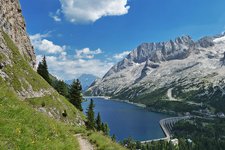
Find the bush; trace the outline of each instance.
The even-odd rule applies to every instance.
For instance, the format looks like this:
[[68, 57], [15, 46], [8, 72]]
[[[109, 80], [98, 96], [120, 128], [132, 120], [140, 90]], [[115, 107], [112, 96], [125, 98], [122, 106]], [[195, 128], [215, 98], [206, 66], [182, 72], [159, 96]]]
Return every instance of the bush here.
[[44, 100], [41, 104], [42, 107], [45, 107], [45, 103]]
[[62, 114], [63, 117], [67, 117], [67, 113], [65, 109]]

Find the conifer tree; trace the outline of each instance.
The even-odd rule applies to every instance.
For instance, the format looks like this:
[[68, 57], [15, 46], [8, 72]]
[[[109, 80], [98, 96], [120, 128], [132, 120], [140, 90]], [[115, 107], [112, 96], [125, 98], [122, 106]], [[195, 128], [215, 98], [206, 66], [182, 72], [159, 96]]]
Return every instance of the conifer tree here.
[[114, 133], [111, 138], [112, 140], [112, 141], [116, 142], [116, 135]]
[[110, 130], [107, 123], [101, 123], [101, 129], [105, 135], [109, 135], [109, 130]]
[[37, 72], [40, 76], [42, 74], [43, 70], [43, 66], [41, 62], [40, 61], [37, 68]]
[[87, 128], [93, 130], [95, 129], [95, 125], [94, 110], [94, 103], [92, 99], [91, 100], [91, 101], [87, 110]]
[[104, 134], [108, 136], [109, 134], [109, 128], [107, 123], [105, 123], [104, 126]]
[[38, 74], [39, 74], [50, 84], [51, 84], [51, 80], [49, 76], [48, 67], [47, 66], [46, 57], [44, 56], [42, 60], [43, 61], [39, 63], [37, 70]]
[[82, 107], [81, 103], [82, 105], [82, 95], [81, 90], [82, 92], [82, 87], [79, 80], [77, 79], [78, 80], [74, 80], [70, 88], [69, 93], [69, 99], [72, 104], [81, 111], [83, 111]]
[[100, 114], [99, 112], [96, 119], [96, 127], [97, 131], [100, 131], [101, 129], [101, 125], [102, 127], [101, 123], [102, 125]]
[[103, 122], [102, 121], [101, 126], [101, 130], [104, 134], [105, 126]]
[[59, 81], [56, 81], [54, 89], [55, 88], [58, 92], [58, 93], [66, 97], [68, 97], [68, 88], [66, 83], [62, 80], [57, 80]]

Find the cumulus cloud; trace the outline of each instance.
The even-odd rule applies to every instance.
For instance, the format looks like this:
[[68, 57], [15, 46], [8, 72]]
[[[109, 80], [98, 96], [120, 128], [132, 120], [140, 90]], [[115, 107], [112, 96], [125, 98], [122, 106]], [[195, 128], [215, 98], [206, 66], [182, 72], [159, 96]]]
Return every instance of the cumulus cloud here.
[[105, 16], [118, 16], [122, 15], [127, 14], [130, 7], [128, 5], [127, 7], [128, 0], [60, 0], [62, 12], [69, 21], [73, 23], [87, 23], [94, 22], [99, 19]]
[[116, 54], [112, 57], [118, 60], [120, 60], [126, 57], [130, 52], [131, 51], [124, 51], [124, 52], [117, 54]]
[[72, 55], [67, 53], [65, 49], [69, 47], [54, 44], [53, 42], [46, 39], [50, 35], [48, 34], [37, 34], [29, 36], [31, 40], [33, 44], [33, 45], [37, 51], [37, 66], [40, 61], [42, 61], [43, 55], [45, 55], [46, 56], [49, 72], [54, 75], [61, 79], [66, 80], [70, 80], [76, 78], [83, 74], [92, 74], [101, 77], [112, 67], [114, 63], [112, 61], [97, 59], [94, 58], [95, 55], [103, 53], [101, 49], [91, 50], [89, 49], [91, 48], [85, 48], [80, 50], [76, 50], [76, 53]]
[[[82, 59], [73, 59], [66, 57], [66, 59], [61, 59], [59, 55], [59, 57], [55, 56], [46, 56], [48, 66], [50, 73], [56, 76], [61, 79], [66, 80], [70, 80], [76, 78], [77, 78], [82, 74], [91, 74], [101, 77], [113, 66], [113, 63], [112, 62], [108, 62], [97, 59], [90, 59], [86, 60]], [[38, 54], [37, 58], [38, 62], [42, 60], [42, 56]]]
[[44, 38], [48, 37], [48, 34], [36, 34], [34, 35], [30, 35], [31, 42], [35, 49], [35, 50], [40, 51], [47, 53], [53, 54], [60, 53], [64, 52], [66, 47], [67, 46], [62, 46], [54, 44], [53, 42], [46, 39]]
[[85, 49], [77, 50], [76, 51], [76, 57], [79, 58], [86, 58], [90, 59], [94, 58], [94, 55], [101, 54], [102, 52], [102, 50], [101, 49], [93, 50], [93, 51], [88, 48], [83, 48]]

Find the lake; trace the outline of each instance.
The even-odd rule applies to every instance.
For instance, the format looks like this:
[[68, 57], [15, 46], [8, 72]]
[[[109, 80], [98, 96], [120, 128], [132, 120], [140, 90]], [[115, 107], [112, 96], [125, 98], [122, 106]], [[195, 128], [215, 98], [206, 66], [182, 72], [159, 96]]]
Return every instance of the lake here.
[[[164, 114], [152, 112], [149, 111], [144, 108], [139, 107], [134, 105], [122, 102], [111, 100], [107, 100], [103, 98], [92, 98], [94, 101], [95, 107], [94, 111], [96, 116], [98, 112], [99, 112], [101, 116], [103, 122], [104, 122], [108, 123], [110, 130], [110, 135], [116, 134], [116, 139], [120, 141], [126, 138], [131, 137], [136, 140], [143, 141], [145, 140], [156, 139], [164, 137], [164, 134], [158, 122], [162, 119], [170, 116]], [[85, 113], [90, 102], [90, 98], [88, 98], [82, 105]]]

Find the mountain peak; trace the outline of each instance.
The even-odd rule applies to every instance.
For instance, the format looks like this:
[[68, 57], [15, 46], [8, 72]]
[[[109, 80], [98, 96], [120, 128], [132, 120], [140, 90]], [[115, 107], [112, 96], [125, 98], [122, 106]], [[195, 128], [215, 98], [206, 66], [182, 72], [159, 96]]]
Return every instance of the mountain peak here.
[[192, 38], [188, 35], [183, 35], [185, 36], [178, 37], [174, 40], [176, 41], [174, 42], [182, 44], [183, 43], [192, 43], [193, 42]]
[[187, 57], [188, 53], [189, 53], [188, 48], [189, 50], [192, 45], [193, 47], [194, 42], [191, 38], [190, 36], [181, 36], [183, 37], [179, 37], [174, 40], [171, 40], [166, 42], [148, 43], [144, 43], [137, 47], [137, 49], [136, 49], [129, 54], [127, 58], [132, 60], [137, 63], [141, 63], [146, 61], [148, 59], [154, 62], [167, 61], [167, 60], [176, 59], [182, 59], [186, 57]]
[[125, 58], [116, 65], [110, 69], [104, 77], [106, 77], [127, 67], [137, 63], [137, 64], [141, 64], [147, 62], [145, 61], [150, 61], [154, 63], [158, 63], [172, 60], [177, 59], [179, 60], [187, 58], [190, 54], [192, 50], [195, 45], [195, 43], [190, 36], [180, 36], [182, 37], [178, 37], [174, 40], [172, 40], [165, 42], [159, 42], [143, 43], [140, 45], [135, 49]]
[[[115, 96], [116, 98], [129, 99], [142, 98], [149, 99], [144, 95], [151, 95], [155, 96], [156, 92], [164, 92], [163, 97], [166, 97], [166, 91], [175, 86], [179, 88], [183, 87], [182, 92], [184, 93], [190, 90], [199, 90], [199, 95], [203, 95], [206, 93], [201, 93], [200, 84], [207, 89], [209, 86], [213, 85], [217, 86], [220, 80], [224, 80], [225, 73], [224, 70], [223, 62], [224, 54], [225, 40], [224, 36], [219, 36], [205, 37], [197, 41], [193, 41], [190, 36], [182, 36], [166, 42], [148, 43], [144, 43], [140, 45], [135, 49], [124, 59], [111, 68], [103, 78], [91, 86], [89, 89], [94, 95], [102, 95]], [[143, 99], [143, 101], [147, 102]]]

